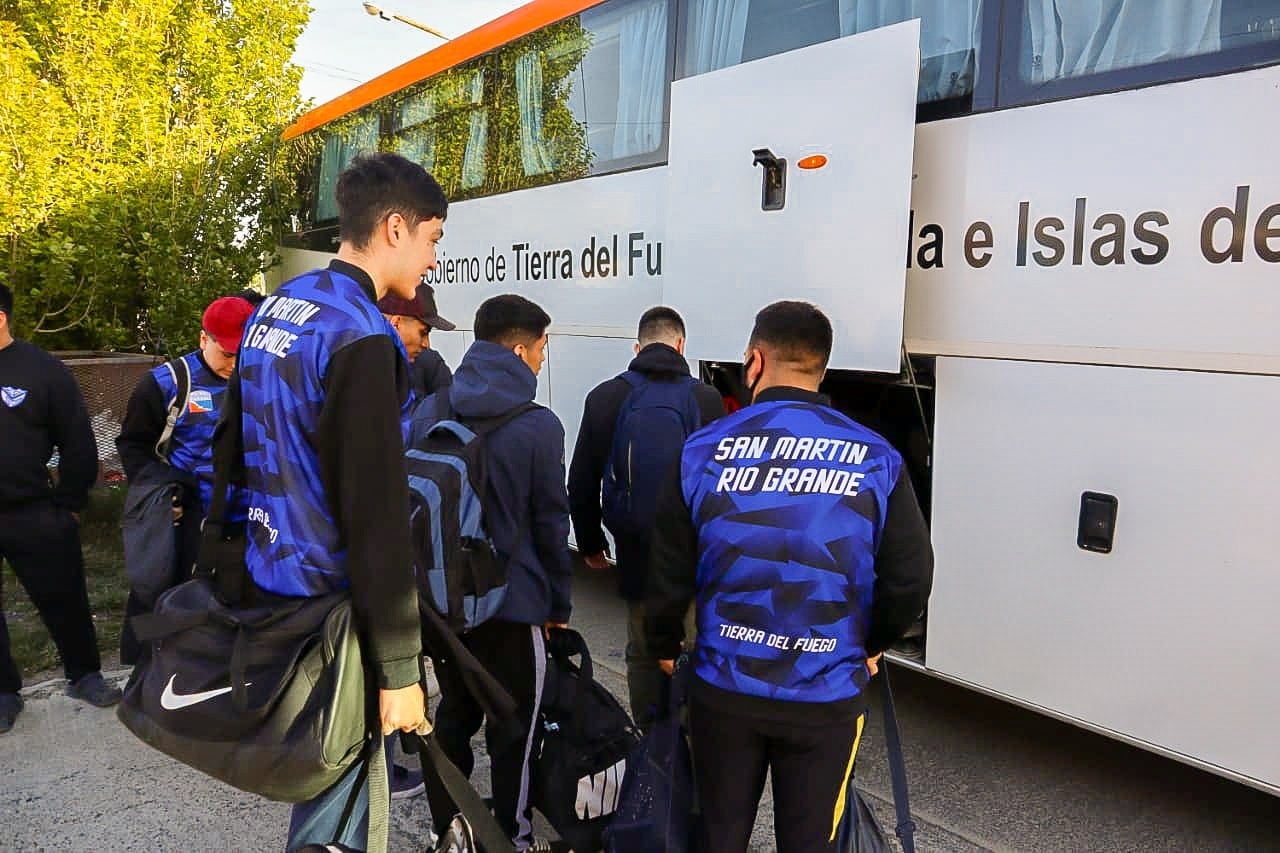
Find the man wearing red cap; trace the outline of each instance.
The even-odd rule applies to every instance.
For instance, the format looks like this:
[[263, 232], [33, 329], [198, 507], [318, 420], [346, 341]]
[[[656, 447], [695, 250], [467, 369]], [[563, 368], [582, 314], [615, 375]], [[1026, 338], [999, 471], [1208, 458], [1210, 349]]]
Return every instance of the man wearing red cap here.
[[430, 348], [430, 331], [453, 331], [457, 326], [440, 316], [436, 305], [433, 287], [424, 283], [418, 286], [414, 300], [404, 299], [389, 293], [377, 302], [377, 306], [399, 335], [411, 363], [410, 383], [416, 399], [423, 399], [450, 385], [452, 381], [451, 371], [438, 352]]
[[[214, 300], [203, 312], [199, 348], [152, 370], [137, 385], [128, 404], [117, 446], [131, 488], [140, 484], [173, 484], [173, 524], [177, 528], [172, 585], [186, 578], [198, 549], [200, 523], [208, 509], [213, 486], [212, 439], [227, 381], [234, 370], [243, 330], [254, 307], [243, 298], [231, 296]], [[135, 663], [139, 648], [127, 620], [121, 639], [121, 658], [123, 663]], [[126, 617], [149, 611], [155, 601], [135, 587], [126, 606]]]

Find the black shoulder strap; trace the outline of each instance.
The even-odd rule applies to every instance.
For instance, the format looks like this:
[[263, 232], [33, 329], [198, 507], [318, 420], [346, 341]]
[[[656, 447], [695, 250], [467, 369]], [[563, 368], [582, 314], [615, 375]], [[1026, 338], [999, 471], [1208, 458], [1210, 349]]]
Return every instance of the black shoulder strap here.
[[902, 844], [904, 853], [914, 853], [914, 834], [916, 827], [911, 817], [906, 770], [902, 747], [900, 731], [889, 681], [888, 662], [882, 658], [876, 679], [879, 683], [878, 689], [882, 707], [884, 731], [889, 763], [897, 822], [895, 831]]
[[185, 358], [181, 357], [165, 362], [165, 367], [169, 370], [175, 385], [174, 397], [167, 410], [165, 426], [155, 446], [156, 455], [168, 463], [172, 450], [172, 439], [176, 424], [186, 407], [191, 392], [191, 377], [190, 370]]
[[488, 719], [506, 722], [515, 721], [518, 707], [510, 693], [484, 666], [464, 644], [439, 613], [420, 597], [419, 606], [424, 639], [431, 652], [432, 659], [445, 659], [456, 669], [469, 694], [482, 709]]
[[228, 493], [233, 483], [244, 483], [244, 462], [241, 385], [238, 365], [229, 380], [213, 441], [214, 484], [208, 513], [202, 528], [195, 574], [214, 578], [220, 600], [230, 603], [245, 603], [252, 588], [242, 554], [235, 558], [227, 556], [228, 547], [243, 547], [244, 542], [227, 534], [226, 509]]
[[225, 522], [227, 495], [232, 482], [244, 479], [243, 449], [242, 403], [239, 370], [235, 370], [230, 378], [214, 435], [213, 444], [214, 483], [206, 525], [224, 526]]
[[470, 825], [475, 838], [484, 853], [514, 853], [514, 846], [500, 826], [486, 804], [457, 767], [448, 759], [434, 737], [418, 735], [421, 741], [424, 772], [431, 773], [437, 777], [448, 794]]

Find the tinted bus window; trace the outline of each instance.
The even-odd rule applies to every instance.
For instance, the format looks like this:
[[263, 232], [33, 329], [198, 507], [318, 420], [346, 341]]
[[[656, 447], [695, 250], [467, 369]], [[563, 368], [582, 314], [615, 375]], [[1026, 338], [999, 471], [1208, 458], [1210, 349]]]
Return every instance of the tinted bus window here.
[[668, 0], [612, 0], [523, 37], [487, 54], [412, 85], [320, 130], [324, 139], [311, 226], [331, 222], [338, 216], [334, 196], [337, 176], [356, 154], [380, 149], [394, 151], [422, 165], [438, 179], [451, 201], [471, 198], [665, 162], [668, 136], [668, 94], [673, 65], [673, 3]]
[[663, 156], [650, 156], [665, 150], [668, 88], [670, 61], [669, 5], [667, 0], [638, 0], [608, 3], [582, 14], [582, 22], [591, 37], [591, 48], [576, 71], [570, 105], [577, 120], [586, 124], [594, 171], [603, 171], [609, 163], [635, 163], [635, 157], [658, 163]]
[[1024, 0], [1021, 11], [1021, 42], [1015, 75], [1002, 75], [1012, 84], [1009, 94], [1014, 101], [1070, 96], [1227, 71], [1270, 62], [1280, 58], [1280, 0]]
[[488, 67], [485, 59], [452, 69], [411, 88], [391, 110], [392, 135], [386, 148], [419, 163], [436, 177], [447, 191], [475, 190], [483, 186], [488, 169], [489, 110], [484, 97]]
[[561, 180], [661, 162], [665, 158], [668, 85], [670, 70], [669, 0], [614, 0], [513, 43], [502, 51], [503, 65], [511, 67], [518, 118], [508, 143], [517, 148], [523, 172], [504, 184], [503, 190], [547, 182], [534, 179], [543, 174]]
[[681, 37], [681, 77], [694, 75], [822, 41], [866, 31], [920, 17], [922, 62], [918, 100], [924, 103], [971, 96], [974, 86], [982, 6], [981, 0], [801, 0], [687, 0]]
[[377, 115], [358, 115], [335, 124], [335, 128], [326, 134], [320, 160], [318, 192], [316, 198], [315, 221], [321, 221], [338, 218], [338, 211], [335, 196], [337, 177], [358, 154], [376, 151], [378, 147], [379, 121]]

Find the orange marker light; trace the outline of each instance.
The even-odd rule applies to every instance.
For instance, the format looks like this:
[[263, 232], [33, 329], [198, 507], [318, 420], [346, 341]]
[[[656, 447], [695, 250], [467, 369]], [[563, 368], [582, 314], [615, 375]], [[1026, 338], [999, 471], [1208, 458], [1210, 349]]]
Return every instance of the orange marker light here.
[[825, 155], [819, 154], [815, 154], [800, 159], [797, 164], [800, 169], [810, 170], [821, 168], [827, 164], [828, 159]]

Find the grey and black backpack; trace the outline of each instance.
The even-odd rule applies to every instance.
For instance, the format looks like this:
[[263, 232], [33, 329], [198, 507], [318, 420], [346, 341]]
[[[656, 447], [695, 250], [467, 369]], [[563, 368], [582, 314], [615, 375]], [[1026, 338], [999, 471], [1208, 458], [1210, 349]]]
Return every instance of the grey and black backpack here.
[[438, 394], [436, 420], [422, 431], [414, 429], [406, 455], [410, 497], [410, 521], [414, 546], [415, 572], [422, 601], [430, 603], [456, 633], [472, 629], [496, 615], [504, 602], [508, 583], [507, 567], [499, 559], [485, 525], [486, 461], [484, 450], [486, 436], [518, 416], [541, 406], [529, 402], [495, 418], [463, 420], [450, 410], [446, 396]]

